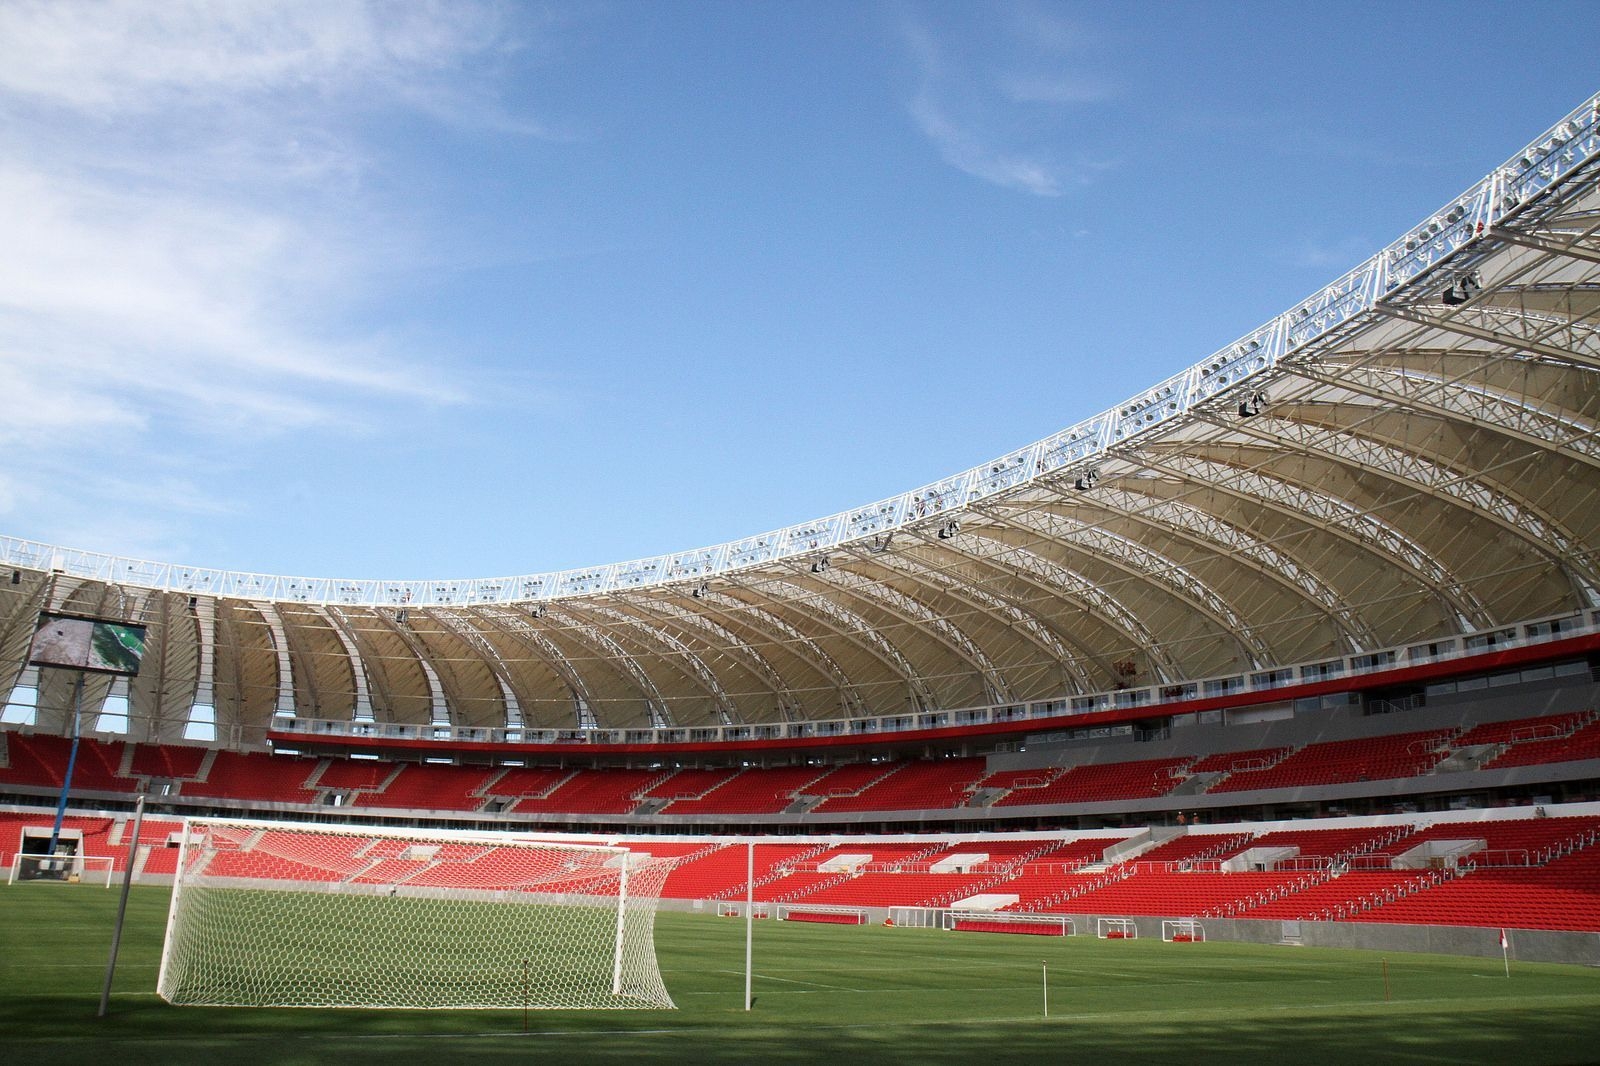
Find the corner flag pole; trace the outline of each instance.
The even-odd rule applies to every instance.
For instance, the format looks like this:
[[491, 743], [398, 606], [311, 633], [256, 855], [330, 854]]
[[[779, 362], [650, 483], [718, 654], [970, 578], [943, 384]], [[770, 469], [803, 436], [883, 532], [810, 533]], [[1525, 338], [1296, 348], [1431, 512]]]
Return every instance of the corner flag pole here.
[[1509, 968], [1508, 943], [1507, 933], [1505, 929], [1501, 928], [1499, 932], [1499, 944], [1502, 950], [1503, 962], [1506, 978], [1510, 977]]
[[1043, 989], [1043, 1017], [1048, 1020], [1048, 976], [1047, 961], [1041, 960], [1042, 981]]
[[745, 960], [746, 964], [745, 975], [744, 1009], [749, 1012], [752, 1008], [753, 902], [754, 840], [747, 840], [747, 872]]

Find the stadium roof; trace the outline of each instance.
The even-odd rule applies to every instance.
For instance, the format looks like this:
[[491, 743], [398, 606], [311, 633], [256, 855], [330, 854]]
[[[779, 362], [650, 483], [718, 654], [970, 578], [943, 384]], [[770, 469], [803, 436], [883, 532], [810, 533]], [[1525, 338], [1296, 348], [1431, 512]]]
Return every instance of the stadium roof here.
[[[181, 738], [196, 704], [213, 709], [219, 729], [257, 735], [275, 715], [431, 725], [634, 728], [821, 719], [986, 705], [1213, 676], [1475, 631], [1600, 604], [1600, 104], [1598, 96], [1362, 265], [1191, 367], [1074, 427], [926, 487], [792, 527], [689, 552], [562, 573], [421, 582], [317, 579], [235, 573], [124, 559], [16, 540], [0, 541], [11, 582], [0, 581], [0, 664], [21, 678], [33, 616], [41, 609], [141, 620], [151, 625], [150, 663], [127, 694], [153, 739]], [[39, 706], [66, 699], [45, 679]]]

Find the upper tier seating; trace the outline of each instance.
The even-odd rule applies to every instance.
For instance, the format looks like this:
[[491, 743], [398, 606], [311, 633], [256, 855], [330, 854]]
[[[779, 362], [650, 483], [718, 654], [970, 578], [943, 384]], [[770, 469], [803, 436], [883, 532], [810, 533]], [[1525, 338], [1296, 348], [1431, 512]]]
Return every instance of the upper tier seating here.
[[187, 779], [199, 777], [208, 749], [203, 747], [169, 745], [135, 744], [130, 773], [135, 776], [168, 779]]
[[630, 814], [640, 805], [636, 795], [665, 776], [660, 770], [601, 770], [595, 769], [578, 772], [545, 795], [522, 798], [511, 808], [515, 813], [573, 812], [603, 814]]
[[184, 781], [180, 792], [184, 797], [203, 796], [272, 802], [283, 802], [309, 805], [315, 801], [316, 793], [304, 784], [318, 764], [310, 760], [281, 756], [218, 750], [204, 780]]
[[353, 760], [329, 760], [315, 780], [316, 786], [323, 789], [336, 790], [377, 790], [399, 769], [394, 763]]
[[1568, 735], [1547, 739], [1535, 739], [1512, 744], [1508, 749], [1485, 764], [1485, 769], [1596, 759], [1600, 759], [1600, 719], [1592, 719]]
[[970, 787], [984, 772], [984, 760], [980, 758], [959, 758], [894, 764], [894, 772], [874, 781], [854, 795], [832, 795], [814, 808], [819, 812], [894, 810], [929, 810], [954, 808], [964, 805]]
[[674, 814], [744, 813], [779, 813], [795, 802], [795, 795], [807, 792], [826, 772], [823, 768], [812, 766], [749, 768], [697, 798], [675, 800], [663, 811]]
[[1258, 770], [1235, 771], [1209, 789], [1210, 793], [1296, 787], [1409, 777], [1428, 772], [1447, 754], [1445, 746], [1454, 733], [1448, 730], [1410, 732], [1395, 735], [1311, 744], [1296, 751], [1272, 766]]
[[671, 801], [698, 799], [729, 781], [740, 771], [730, 768], [712, 769], [681, 769], [643, 791], [642, 799], [662, 799]]
[[510, 767], [483, 788], [487, 795], [504, 799], [518, 799], [526, 797], [544, 797], [578, 771], [565, 768], [527, 767]]
[[481, 790], [491, 777], [500, 773], [495, 768], [417, 764], [408, 764], [387, 785], [382, 792], [366, 792], [357, 794], [352, 801], [353, 805], [397, 809], [474, 811], [482, 807], [486, 800]]
[[[72, 743], [70, 738], [48, 734], [25, 734], [13, 732], [7, 734], [8, 767], [0, 768], [0, 782], [59, 789], [64, 778]], [[121, 742], [102, 742], [90, 737], [80, 739], [77, 761], [73, 769], [73, 790], [108, 792], [131, 792], [137, 789], [136, 780], [117, 776], [125, 748]]]
[[1038, 787], [1016, 787], [993, 805], [1000, 806], [1090, 802], [1104, 800], [1147, 798], [1166, 794], [1179, 783], [1176, 773], [1193, 761], [1192, 757], [1177, 757], [1072, 767], [1064, 774]]

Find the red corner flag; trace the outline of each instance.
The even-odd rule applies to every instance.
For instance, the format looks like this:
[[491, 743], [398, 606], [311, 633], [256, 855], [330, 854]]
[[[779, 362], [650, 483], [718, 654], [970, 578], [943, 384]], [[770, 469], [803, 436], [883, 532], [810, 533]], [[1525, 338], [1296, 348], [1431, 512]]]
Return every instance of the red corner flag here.
[[1504, 928], [1501, 928], [1499, 932], [1499, 945], [1503, 951], [1507, 949], [1508, 943], [1506, 933]]
[[1503, 963], [1505, 970], [1505, 976], [1509, 978], [1509, 963], [1507, 934], [1505, 929], [1502, 926], [1499, 931], [1499, 945], [1502, 951]]

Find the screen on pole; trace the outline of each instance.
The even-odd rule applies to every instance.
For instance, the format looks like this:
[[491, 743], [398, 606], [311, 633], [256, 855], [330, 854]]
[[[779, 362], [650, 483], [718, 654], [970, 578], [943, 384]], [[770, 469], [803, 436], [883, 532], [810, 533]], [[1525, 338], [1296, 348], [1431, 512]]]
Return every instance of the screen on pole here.
[[67, 668], [132, 676], [138, 674], [146, 643], [146, 626], [132, 623], [43, 612], [39, 617], [30, 650], [29, 661], [31, 665]]

